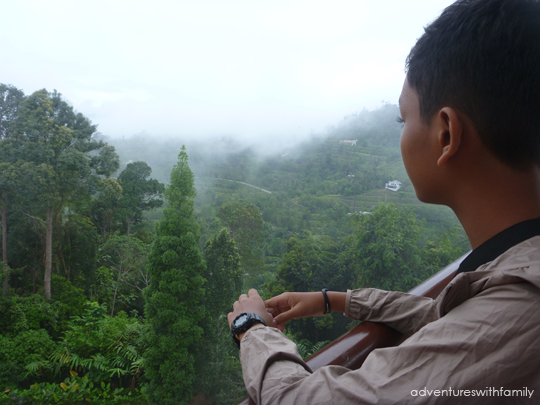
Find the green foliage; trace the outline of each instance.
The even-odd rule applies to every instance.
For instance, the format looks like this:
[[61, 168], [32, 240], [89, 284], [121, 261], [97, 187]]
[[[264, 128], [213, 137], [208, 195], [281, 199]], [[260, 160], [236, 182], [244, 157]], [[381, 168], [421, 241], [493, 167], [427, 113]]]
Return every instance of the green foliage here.
[[392, 204], [381, 203], [368, 215], [359, 215], [356, 234], [357, 242], [356, 257], [359, 271], [358, 286], [392, 290], [406, 291], [423, 281], [427, 275], [421, 259], [418, 243], [422, 225], [417, 220], [415, 214], [408, 209], [404, 209]]
[[[4, 144], [9, 144], [8, 147], [0, 147], [0, 208], [2, 215], [2, 255], [3, 267], [7, 274], [8, 259], [7, 238], [8, 240], [7, 225], [7, 212], [10, 207], [10, 199], [16, 190], [16, 166], [11, 155], [12, 150], [11, 143], [7, 141], [13, 134], [18, 117], [18, 112], [19, 106], [24, 97], [23, 92], [11, 85], [0, 84], [0, 140]], [[9, 295], [9, 286], [7, 278], [3, 278], [2, 282], [3, 286], [3, 295]]]
[[17, 121], [19, 105], [24, 98], [24, 94], [23, 91], [13, 86], [0, 83], [0, 140], [7, 138], [11, 136]]
[[247, 395], [241, 382], [241, 366], [238, 359], [238, 349], [232, 341], [226, 315], [230, 310], [240, 294], [242, 286], [242, 273], [240, 269], [240, 260], [235, 243], [231, 238], [226, 229], [222, 229], [215, 237], [206, 242], [204, 254], [207, 266], [204, 276], [207, 281], [205, 285], [206, 293], [204, 302], [208, 315], [203, 324], [204, 330], [203, 340], [199, 343], [196, 349], [194, 392], [218, 399], [220, 404], [235, 404]]
[[74, 287], [71, 283], [61, 276], [53, 275], [52, 277], [54, 290], [58, 295], [53, 300], [49, 301], [44, 298], [42, 294], [34, 294], [24, 297], [16, 295], [0, 298], [0, 329], [4, 335], [12, 335], [31, 330], [37, 330], [44, 329], [52, 338], [58, 338], [67, 328], [70, 317], [82, 314], [86, 300], [81, 290]]
[[311, 274], [311, 272], [308, 264], [305, 260], [305, 255], [302, 248], [299, 243], [297, 238], [292, 238], [287, 241], [286, 246], [287, 252], [283, 257], [283, 259], [277, 275], [277, 283], [269, 287], [267, 297], [275, 296], [287, 291], [298, 291], [303, 292], [310, 291], [307, 283]]
[[109, 175], [118, 168], [119, 162], [114, 149], [93, 138], [97, 127], [66, 103], [56, 91], [50, 93], [43, 89], [35, 92], [21, 102], [18, 112], [15, 133], [6, 144], [12, 153], [11, 161], [16, 162], [17, 172], [16, 180], [17, 186], [16, 198], [27, 216], [46, 228], [41, 230], [45, 237], [45, 269], [44, 280], [45, 298], [51, 299], [50, 285], [53, 259], [53, 225], [61, 222], [65, 206], [82, 210], [89, 200], [93, 185], [97, 180], [99, 175]]
[[134, 237], [140, 240], [140, 241], [149, 245], [151, 244], [155, 237], [153, 233], [147, 229], [144, 228], [139, 230], [132, 236]]
[[[99, 237], [97, 233], [96, 228], [88, 218], [82, 215], [77, 215], [73, 213], [65, 217], [63, 222], [56, 224], [53, 232], [57, 235], [54, 251], [57, 259], [59, 274], [67, 279], [76, 286], [86, 292], [88, 291], [96, 265], [96, 257], [98, 252], [99, 242]], [[54, 279], [52, 285], [53, 295], [55, 290]]]
[[[324, 133], [314, 135], [304, 142], [268, 152], [268, 145], [260, 143], [248, 148], [231, 139], [224, 138], [212, 140], [210, 148], [208, 140], [190, 140], [189, 149], [198, 194], [195, 204], [203, 230], [203, 238], [207, 239], [219, 231], [223, 224], [215, 224], [215, 217], [222, 206], [229, 206], [241, 200], [247, 201], [257, 207], [271, 230], [265, 233], [265, 240], [260, 246], [265, 256], [265, 271], [275, 270], [279, 265], [279, 258], [268, 250], [273, 239], [287, 240], [294, 236], [299, 237], [306, 229], [315, 235], [328, 235], [337, 242], [355, 231], [350, 215], [360, 211], [370, 211], [381, 201], [398, 203], [413, 208], [421, 220], [426, 218], [424, 236], [433, 241], [446, 229], [460, 225], [452, 211], [444, 207], [423, 205], [416, 197], [400, 157], [399, 143], [401, 126], [394, 118], [400, 113], [396, 105], [385, 104], [372, 112], [365, 110], [347, 117]], [[158, 179], [165, 182], [175, 159], [174, 153], [184, 140], [178, 138], [157, 140], [139, 135], [129, 138], [113, 140], [119, 153], [129, 159], [143, 160], [149, 163]], [[398, 193], [384, 190], [385, 183], [395, 178], [404, 184]], [[358, 140], [356, 147], [338, 142], [344, 139]], [[244, 182], [271, 191], [270, 194], [234, 181]], [[259, 283], [263, 278], [263, 274], [252, 282]]]
[[204, 280], [201, 276], [205, 270], [205, 265], [198, 247], [199, 227], [193, 215], [193, 199], [195, 195], [193, 184], [193, 175], [188, 165], [188, 157], [184, 147], [178, 157], [178, 162], [171, 174], [171, 182], [164, 192], [169, 204], [164, 209], [164, 217], [156, 226], [156, 238], [152, 245], [148, 260], [150, 283], [145, 291], [146, 339], [148, 346], [144, 359], [147, 377], [150, 381], [143, 391], [150, 404], [185, 404], [191, 396], [194, 373], [194, 357], [192, 353], [203, 333], [200, 325], [207, 314], [203, 305], [204, 291], [203, 286]]
[[263, 240], [263, 232], [264, 222], [259, 208], [252, 204], [242, 200], [232, 204], [222, 206], [218, 212], [218, 216], [227, 227], [236, 244], [240, 255], [242, 268], [251, 276], [257, 275], [264, 264], [263, 252], [260, 247]]
[[204, 325], [205, 335], [194, 351], [195, 357], [195, 377], [192, 393], [197, 394], [204, 394], [217, 400], [219, 404], [236, 404], [247, 396], [242, 379], [242, 368], [238, 356], [238, 348], [232, 340], [226, 314], [223, 314], [217, 318], [208, 318]]
[[97, 183], [98, 195], [92, 200], [91, 213], [91, 217], [93, 222], [99, 230], [103, 240], [105, 240], [108, 235], [117, 228], [117, 219], [115, 215], [119, 208], [119, 202], [122, 196], [122, 188], [116, 180], [111, 178], [107, 178], [105, 179], [100, 179]]
[[[0, 300], [0, 380], [12, 390], [0, 398], [0, 403], [144, 403], [138, 388], [150, 377], [145, 393], [150, 403], [183, 404], [195, 393], [203, 393], [224, 404], [234, 404], [245, 396], [237, 350], [232, 342], [226, 316], [242, 287], [256, 287], [267, 297], [285, 291], [319, 291], [323, 287], [335, 290], [367, 286], [406, 290], [463, 253], [467, 246], [463, 230], [443, 232], [457, 225], [456, 217], [449, 209], [421, 204], [415, 197], [399, 155], [400, 125], [394, 121], [398, 107], [390, 105], [352, 115], [323, 135], [274, 155], [262, 154], [224, 138], [213, 143], [190, 141], [191, 172], [184, 147], [177, 158], [169, 151], [178, 149], [173, 142], [139, 137], [115, 142], [124, 157], [139, 161], [128, 164], [117, 180], [107, 177], [119, 167], [115, 148], [106, 145], [91, 122], [76, 112], [57, 94], [42, 90], [25, 99], [14, 97], [8, 122], [2, 120], [2, 88], [0, 84], [0, 206], [8, 224], [9, 238], [5, 235], [10, 254], [10, 298]], [[324, 317], [291, 321], [287, 330], [296, 340], [304, 357], [345, 331], [347, 319], [333, 313]], [[52, 301], [43, 298], [44, 268], [52, 271]], [[392, 179], [402, 180], [403, 187], [397, 194], [384, 189], [384, 183]], [[162, 184], [150, 178], [151, 164], [155, 177], [164, 182], [170, 172], [170, 183], [165, 192]], [[338, 142], [345, 139], [359, 139], [355, 147]], [[79, 288], [94, 302], [86, 303]], [[147, 319], [137, 317], [144, 306]], [[168, 206], [161, 211], [163, 194]], [[200, 251], [204, 248], [206, 268]], [[148, 285], [143, 298], [140, 291]]]
[[61, 383], [38, 383], [34, 384], [28, 389], [9, 389], [0, 395], [0, 405], [48, 404], [69, 405], [89, 403], [97, 405], [142, 405], [147, 403], [142, 396], [139, 389], [117, 388], [114, 390], [110, 383], [104, 383], [96, 384], [86, 376], [80, 378], [75, 371], [71, 371], [71, 376], [67, 378]]
[[320, 341], [314, 344], [308, 340], [306, 339], [296, 343], [299, 351], [299, 352], [303, 359], [306, 359], [319, 351], [331, 342], [329, 341]]
[[206, 291], [205, 306], [211, 318], [217, 318], [228, 311], [241, 293], [242, 285], [242, 274], [240, 268], [240, 258], [234, 240], [232, 240], [226, 229], [222, 229], [214, 238], [207, 241], [205, 245], [204, 256], [206, 263], [206, 270], [203, 276], [207, 281], [205, 287]]
[[163, 205], [163, 200], [159, 199], [163, 196], [164, 190], [164, 185], [154, 179], [148, 179], [152, 171], [146, 162], [140, 162], [129, 163], [119, 176], [118, 181], [122, 189], [122, 194], [118, 201], [118, 208], [115, 213], [118, 218], [126, 224], [127, 237], [130, 235], [130, 229], [131, 225], [141, 222], [143, 212]]
[[56, 346], [44, 328], [36, 330], [26, 330], [12, 336], [0, 335], [0, 387], [13, 388], [24, 381], [26, 377], [26, 371], [25, 366], [33, 362], [43, 362]]
[[23, 297], [16, 295], [0, 298], [0, 330], [3, 335], [14, 335], [26, 331], [43, 329], [52, 336], [57, 336], [60, 332], [58, 303], [45, 300], [42, 294], [33, 294], [27, 297]]
[[283, 331], [285, 336], [292, 340], [297, 346], [299, 353], [304, 360], [316, 353], [322, 349], [332, 341], [324, 340], [313, 343], [313, 342], [307, 339], [300, 339], [296, 333], [288, 328]]
[[142, 290], [148, 286], [149, 277], [146, 267], [147, 257], [150, 246], [135, 237], [115, 235], [100, 246], [100, 258], [99, 262], [102, 266], [96, 272], [96, 282], [93, 287], [97, 298], [111, 306], [111, 317], [114, 313], [117, 301], [121, 309], [126, 310], [136, 309], [136, 301], [140, 301]]
[[71, 369], [83, 374], [94, 382], [105, 381], [112, 381], [116, 386], [125, 387], [134, 387], [138, 377], [142, 376], [142, 353], [145, 349], [142, 339], [142, 325], [135, 319], [127, 317], [125, 313], [121, 312], [114, 318], [106, 315], [106, 307], [87, 301], [85, 312], [82, 316], [74, 316], [62, 340], [52, 348], [48, 349], [47, 357], [36, 358], [26, 362], [25, 366], [27, 378], [52, 380], [68, 375]]
[[142, 330], [142, 325], [136, 318], [130, 318], [123, 312], [118, 313], [115, 317], [111, 317], [106, 314], [106, 309], [105, 305], [87, 301], [86, 309], [84, 315], [73, 317], [70, 328], [66, 333], [62, 345], [80, 357], [89, 357], [99, 353], [120, 352], [119, 348], [124, 348], [130, 345], [137, 348], [139, 352], [142, 350], [142, 341], [139, 335]]
[[53, 299], [56, 304], [56, 309], [64, 326], [70, 318], [74, 316], [81, 316], [85, 309], [85, 305], [87, 301], [82, 289], [77, 288], [70, 282], [63, 277], [55, 274], [52, 274], [52, 289]]
[[428, 268], [430, 273], [435, 273], [446, 266], [460, 256], [466, 252], [466, 247], [465, 249], [457, 245], [460, 241], [460, 240], [457, 234], [458, 232], [456, 228], [451, 228], [445, 232], [434, 241], [428, 241], [422, 253], [423, 259]]
[[49, 93], [45, 90], [40, 90], [32, 94], [21, 103], [17, 125], [17, 141], [21, 150], [19, 156], [25, 163], [25, 168], [28, 174], [33, 173], [38, 176], [31, 186], [38, 188], [40, 195], [34, 197], [45, 205], [61, 204], [63, 199], [73, 198], [81, 194], [81, 190], [88, 186], [84, 180], [91, 174], [90, 158], [86, 154], [92, 151], [96, 151], [105, 145], [90, 139], [97, 128], [80, 114], [76, 114], [71, 106], [61, 99], [61, 95], [55, 92]]

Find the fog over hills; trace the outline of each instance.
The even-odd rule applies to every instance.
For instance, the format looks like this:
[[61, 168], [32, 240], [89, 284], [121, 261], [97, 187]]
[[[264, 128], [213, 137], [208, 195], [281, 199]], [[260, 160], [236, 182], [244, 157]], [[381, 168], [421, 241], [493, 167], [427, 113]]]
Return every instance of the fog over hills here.
[[166, 0], [152, 3], [140, 0], [96, 0], [92, 2], [75, 2], [68, 0], [3, 0], [2, 7], [3, 22], [0, 27], [3, 40], [0, 82], [14, 85], [29, 94], [39, 89], [58, 90], [80, 111], [99, 125], [99, 130], [107, 136], [120, 137], [144, 131], [155, 136], [181, 135], [207, 139], [226, 135], [245, 140], [262, 138], [283, 139], [321, 131], [351, 112], [377, 108], [382, 100], [397, 103], [405, 75], [403, 62], [415, 41], [422, 33], [422, 27], [434, 19], [452, 0], [389, 0], [382, 2], [359, 0], [304, 0], [263, 3], [241, 0], [225, 3], [215, 0], [197, 2]]
[[243, 139], [230, 135], [207, 138], [180, 136], [159, 137], [144, 131], [130, 136], [116, 137], [103, 137], [107, 142], [116, 147], [121, 159], [122, 167], [131, 161], [144, 160], [154, 169], [154, 176], [160, 180], [167, 182], [169, 173], [176, 161], [176, 156], [182, 145], [186, 145], [194, 173], [202, 176], [206, 174], [209, 166], [221, 164], [239, 154], [246, 153], [259, 161], [276, 158], [296, 159], [310, 151], [315, 144], [328, 143], [336, 147], [340, 140], [358, 140], [358, 147], [373, 145], [392, 149], [394, 155], [399, 152], [399, 138], [401, 127], [394, 119], [400, 114], [397, 105], [384, 104], [372, 111], [364, 110], [344, 117], [334, 125], [328, 126], [324, 131], [308, 133], [298, 136], [280, 137], [255, 137]]

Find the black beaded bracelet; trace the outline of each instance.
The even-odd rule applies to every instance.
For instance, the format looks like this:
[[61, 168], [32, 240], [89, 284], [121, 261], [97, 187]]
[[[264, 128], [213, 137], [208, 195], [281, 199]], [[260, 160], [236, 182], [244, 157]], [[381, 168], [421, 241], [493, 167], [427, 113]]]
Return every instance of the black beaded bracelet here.
[[327, 293], [328, 289], [324, 288], [323, 287], [322, 292], [324, 297], [325, 303], [325, 307], [324, 314], [327, 314], [331, 312], [331, 309], [329, 299], [327, 295]]

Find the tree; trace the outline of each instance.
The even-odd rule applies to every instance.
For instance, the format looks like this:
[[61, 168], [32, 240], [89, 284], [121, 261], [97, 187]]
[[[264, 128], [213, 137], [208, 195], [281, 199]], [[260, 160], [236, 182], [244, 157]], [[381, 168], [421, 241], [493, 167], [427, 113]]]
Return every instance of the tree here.
[[381, 203], [368, 215], [359, 216], [358, 228], [356, 232], [357, 244], [355, 253], [359, 269], [358, 285], [362, 287], [372, 287], [391, 291], [395, 290], [406, 291], [418, 284], [425, 279], [424, 269], [418, 245], [421, 226], [416, 219], [416, 215], [409, 209], [398, 208], [396, 204], [388, 204]]
[[90, 214], [93, 222], [99, 230], [103, 241], [105, 241], [107, 234], [113, 230], [114, 219], [116, 211], [119, 209], [119, 201], [122, 196], [122, 188], [116, 180], [111, 178], [106, 178], [98, 181], [98, 196], [92, 201], [91, 214]]
[[459, 235], [456, 228], [450, 228], [445, 231], [434, 241], [428, 241], [422, 253], [422, 256], [426, 266], [430, 270], [428, 276], [437, 272], [442, 269], [462, 255], [469, 249], [463, 248], [459, 246], [460, 242], [468, 243], [468, 240], [464, 241], [466, 237], [465, 235]]
[[0, 140], [8, 138], [12, 135], [17, 119], [19, 106], [24, 97], [23, 91], [13, 86], [0, 83]]
[[[0, 83], [0, 142], [9, 138], [12, 134], [18, 115], [19, 105], [24, 97], [23, 91], [12, 86]], [[11, 173], [13, 168], [9, 161], [9, 156], [3, 153], [0, 160], [0, 189], [1, 199], [0, 203], [2, 226], [2, 261], [6, 270], [8, 266], [8, 255], [7, 240], [8, 236], [7, 223], [8, 196], [13, 182], [13, 177]], [[4, 279], [3, 288], [3, 295], [8, 296], [8, 279], [6, 274]]]
[[119, 295], [121, 288], [126, 285], [139, 287], [138, 279], [141, 278], [146, 282], [146, 262], [148, 251], [148, 245], [138, 239], [133, 237], [121, 236], [115, 235], [104, 243], [100, 249], [102, 256], [100, 262], [107, 267], [100, 269], [102, 273], [109, 273], [110, 275], [108, 284], [112, 294], [111, 313], [112, 317], [114, 314], [115, 304]]
[[236, 355], [237, 349], [232, 342], [226, 316], [241, 293], [242, 285], [242, 273], [240, 267], [240, 258], [234, 241], [224, 227], [215, 237], [207, 241], [205, 245], [204, 255], [207, 267], [203, 275], [206, 280], [204, 304], [209, 315], [204, 323], [204, 338], [198, 346], [196, 353], [196, 379], [194, 387], [196, 393], [202, 393], [216, 399], [222, 393], [230, 401], [236, 399], [233, 403], [237, 403], [244, 392], [243, 387], [239, 387], [230, 376], [235, 375], [241, 376], [241, 368]]
[[240, 258], [234, 241], [224, 228], [213, 238], [207, 241], [205, 245], [204, 255], [206, 264], [206, 270], [203, 275], [207, 282], [205, 286], [206, 292], [205, 305], [210, 317], [215, 318], [229, 311], [232, 305], [241, 293], [242, 285], [242, 277], [240, 267]]
[[154, 179], [148, 179], [152, 171], [146, 162], [139, 161], [127, 165], [118, 178], [118, 182], [122, 188], [122, 196], [119, 201], [118, 215], [126, 224], [126, 235], [130, 236], [130, 229], [131, 225], [142, 220], [142, 214], [144, 211], [163, 206], [163, 200], [159, 199], [163, 196], [165, 185]]
[[[63, 221], [55, 227], [54, 231], [56, 236], [57, 242], [54, 249], [57, 259], [57, 273], [61, 274], [60, 269], [63, 269], [63, 276], [69, 281], [86, 291], [90, 289], [90, 281], [96, 268], [99, 243], [100, 239], [96, 228], [92, 223], [89, 218], [73, 213], [64, 216]], [[52, 287], [52, 294], [56, 290]]]
[[26, 215], [44, 225], [46, 237], [44, 289], [47, 300], [51, 297], [51, 283], [53, 231], [53, 220], [60, 221], [64, 209], [68, 204], [75, 205], [82, 199], [89, 199], [92, 183], [96, 181], [98, 175], [108, 176], [119, 167], [118, 156], [114, 153], [114, 149], [93, 138], [97, 127], [80, 113], [76, 113], [71, 106], [66, 103], [56, 91], [49, 93], [45, 90], [38, 90], [21, 103], [14, 137], [17, 144], [18, 159], [21, 163], [19, 173], [19, 186], [22, 192], [26, 194], [25, 211]]
[[8, 161], [9, 159], [4, 160], [6, 153], [9, 149], [5, 147], [7, 141], [0, 141], [0, 160], [3, 160], [0, 164], [0, 193], [2, 197], [0, 201], [2, 228], [2, 261], [4, 270], [3, 295], [8, 296], [8, 279], [7, 275], [8, 263], [8, 228], [7, 224], [8, 196], [14, 192], [16, 180], [16, 167]]
[[187, 151], [183, 146], [178, 156], [178, 161], [171, 173], [170, 183], [164, 191], [168, 204], [163, 211], [164, 218], [156, 225], [156, 238], [152, 245], [148, 260], [150, 283], [145, 291], [146, 339], [149, 348], [145, 356], [146, 375], [150, 381], [146, 387], [144, 393], [151, 404], [185, 404], [190, 397], [194, 376], [194, 350], [203, 333], [203, 329], [200, 325], [206, 316], [203, 300], [205, 295], [203, 287], [204, 281], [202, 275], [205, 271], [205, 264], [198, 246], [199, 234], [199, 225], [194, 217], [193, 201], [196, 195], [193, 183], [193, 174], [189, 168]]
[[232, 204], [221, 207], [219, 211], [218, 216], [227, 227], [236, 243], [241, 259], [242, 266], [246, 272], [256, 272], [261, 269], [264, 263], [260, 246], [263, 239], [263, 232], [264, 222], [259, 208], [252, 204], [242, 200]]
[[312, 273], [304, 251], [297, 238], [293, 237], [286, 242], [286, 252], [283, 257], [282, 262], [277, 272], [276, 281], [269, 286], [269, 296], [278, 295], [284, 292], [293, 291], [305, 292], [310, 291], [309, 282]]

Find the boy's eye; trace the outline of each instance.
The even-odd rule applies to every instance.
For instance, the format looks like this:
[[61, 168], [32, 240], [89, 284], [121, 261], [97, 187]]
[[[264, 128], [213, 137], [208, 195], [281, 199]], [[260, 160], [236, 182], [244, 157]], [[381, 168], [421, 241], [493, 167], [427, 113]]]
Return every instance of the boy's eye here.
[[396, 119], [397, 122], [401, 124], [404, 124], [404, 120], [399, 116], [397, 116]]

